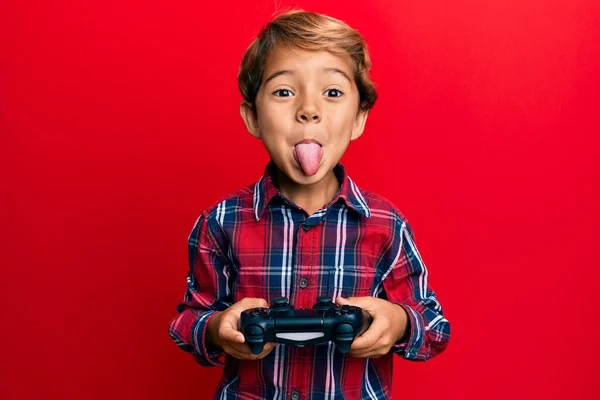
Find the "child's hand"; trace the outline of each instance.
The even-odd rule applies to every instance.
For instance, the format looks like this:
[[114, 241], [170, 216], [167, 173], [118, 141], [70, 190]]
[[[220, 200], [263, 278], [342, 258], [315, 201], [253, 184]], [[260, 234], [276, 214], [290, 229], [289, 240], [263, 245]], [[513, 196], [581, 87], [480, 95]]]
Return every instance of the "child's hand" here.
[[221, 348], [227, 353], [238, 359], [255, 360], [261, 359], [268, 355], [278, 343], [265, 343], [263, 350], [260, 354], [256, 355], [251, 353], [249, 346], [245, 342], [244, 334], [238, 330], [239, 323], [241, 312], [247, 309], [258, 307], [268, 307], [266, 300], [259, 298], [245, 298], [240, 301], [232, 305], [224, 311], [216, 313], [209, 321], [208, 332], [213, 345]]
[[367, 296], [365, 297], [350, 297], [346, 299], [341, 297], [336, 298], [337, 305], [351, 305], [358, 306], [372, 315], [373, 321], [370, 327], [361, 335], [356, 337], [350, 348], [349, 355], [359, 358], [378, 358], [388, 353], [393, 345], [400, 339], [401, 339], [406, 331], [408, 323], [408, 316], [403, 308], [398, 305], [376, 297]]

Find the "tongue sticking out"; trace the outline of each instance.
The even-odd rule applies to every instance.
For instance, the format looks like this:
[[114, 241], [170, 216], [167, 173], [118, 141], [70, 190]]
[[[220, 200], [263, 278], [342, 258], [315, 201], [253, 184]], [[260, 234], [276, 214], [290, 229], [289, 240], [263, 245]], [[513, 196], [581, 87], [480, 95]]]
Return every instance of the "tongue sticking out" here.
[[322, 149], [320, 145], [316, 143], [300, 143], [295, 146], [294, 151], [295, 157], [298, 162], [306, 175], [311, 176], [317, 173], [319, 167], [319, 163], [322, 157]]

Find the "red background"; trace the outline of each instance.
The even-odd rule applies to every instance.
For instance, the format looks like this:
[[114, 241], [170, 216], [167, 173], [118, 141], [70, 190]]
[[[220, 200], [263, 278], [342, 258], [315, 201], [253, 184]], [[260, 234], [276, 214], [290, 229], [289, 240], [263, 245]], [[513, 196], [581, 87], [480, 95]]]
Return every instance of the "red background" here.
[[[40, 2], [3, 0], [0, 4], [0, 77], [1, 259], [0, 399], [210, 399], [221, 370], [202, 368], [168, 338], [167, 325], [184, 293], [187, 268], [187, 237], [198, 214], [219, 196], [257, 180], [268, 160], [265, 149], [246, 132], [238, 112], [237, 70], [243, 50], [276, 8], [272, 1], [198, 2]], [[340, 17], [361, 31], [369, 44], [374, 64], [372, 75], [381, 96], [368, 121], [365, 136], [352, 144], [343, 160], [356, 183], [393, 200], [410, 220], [433, 286], [453, 327], [449, 348], [440, 356], [421, 364], [396, 359], [394, 397], [429, 399], [590, 399], [600, 397], [598, 374], [598, 272], [599, 174], [600, 4], [596, 0], [454, 1], [382, 1], [281, 2]]]

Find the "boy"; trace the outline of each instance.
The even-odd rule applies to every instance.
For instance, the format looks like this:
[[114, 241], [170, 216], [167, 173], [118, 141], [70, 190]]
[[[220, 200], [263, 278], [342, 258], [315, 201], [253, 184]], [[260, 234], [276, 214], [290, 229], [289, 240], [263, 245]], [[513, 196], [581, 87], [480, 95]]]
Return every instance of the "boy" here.
[[[215, 398], [270, 399], [390, 399], [392, 394], [392, 366], [394, 353], [408, 360], [425, 361], [446, 349], [451, 329], [433, 290], [427, 284], [427, 271], [414, 244], [412, 231], [401, 212], [385, 198], [359, 188], [349, 177], [339, 161], [351, 141], [360, 137], [377, 96], [369, 77], [370, 60], [361, 35], [341, 21], [327, 16], [296, 10], [282, 14], [269, 23], [245, 52], [238, 79], [243, 98], [240, 111], [248, 131], [263, 143], [271, 159], [258, 182], [229, 195], [207, 209], [198, 218], [189, 237], [190, 268], [186, 295], [168, 329], [172, 339], [184, 350], [191, 353], [202, 366], [225, 366]], [[350, 304], [359, 306], [374, 316], [370, 328], [354, 341], [348, 354], [337, 351], [333, 341], [303, 348], [267, 342], [262, 353], [254, 356], [237, 328], [241, 311], [252, 307], [268, 307], [273, 299], [284, 295], [295, 308], [312, 308], [318, 296], [331, 296], [338, 305]]]

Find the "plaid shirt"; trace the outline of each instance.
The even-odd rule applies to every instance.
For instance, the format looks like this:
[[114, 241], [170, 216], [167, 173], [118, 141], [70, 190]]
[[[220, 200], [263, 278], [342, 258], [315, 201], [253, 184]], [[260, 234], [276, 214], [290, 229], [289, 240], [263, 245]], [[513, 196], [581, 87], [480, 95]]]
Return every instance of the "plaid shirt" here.
[[[348, 176], [341, 162], [333, 169], [341, 186], [332, 202], [311, 215], [283, 196], [272, 178], [275, 165], [271, 160], [259, 181], [225, 197], [202, 213], [195, 223], [188, 240], [190, 267], [184, 301], [177, 306], [178, 313], [169, 324], [169, 334], [180, 348], [192, 354], [197, 362], [204, 366], [225, 366], [215, 397], [221, 399], [391, 399], [393, 353], [411, 361], [425, 361], [443, 351], [449, 342], [450, 325], [434, 292], [428, 284], [428, 273], [414, 242], [412, 231], [402, 213], [385, 198], [359, 188]], [[295, 308], [311, 308], [320, 295], [335, 297], [368, 296], [380, 297], [403, 307], [409, 316], [409, 335], [407, 340], [395, 344], [387, 355], [377, 358], [356, 358], [336, 350], [333, 341], [303, 348], [281, 344], [262, 360], [239, 360], [227, 354], [206, 347], [206, 327], [211, 316], [246, 297], [264, 298], [270, 304], [275, 297], [286, 296]]]

